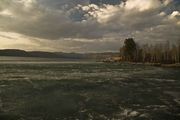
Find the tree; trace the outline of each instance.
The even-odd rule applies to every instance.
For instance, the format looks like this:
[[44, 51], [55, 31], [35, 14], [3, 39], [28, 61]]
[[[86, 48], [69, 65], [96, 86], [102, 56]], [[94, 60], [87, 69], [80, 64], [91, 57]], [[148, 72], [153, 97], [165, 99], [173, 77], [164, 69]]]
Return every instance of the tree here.
[[124, 46], [120, 48], [120, 55], [123, 61], [143, 62], [157, 63], [168, 64], [180, 63], [180, 42], [175, 45], [169, 43], [169, 40], [167, 43], [163, 44], [158, 44], [150, 45], [146, 44], [142, 46], [140, 46], [135, 43], [133, 38], [129, 38], [124, 40]]
[[131, 61], [135, 60], [137, 48], [136, 43], [135, 43], [133, 38], [128, 38], [127, 40], [126, 38], [124, 43], [123, 50], [123, 54], [125, 58], [125, 60]]

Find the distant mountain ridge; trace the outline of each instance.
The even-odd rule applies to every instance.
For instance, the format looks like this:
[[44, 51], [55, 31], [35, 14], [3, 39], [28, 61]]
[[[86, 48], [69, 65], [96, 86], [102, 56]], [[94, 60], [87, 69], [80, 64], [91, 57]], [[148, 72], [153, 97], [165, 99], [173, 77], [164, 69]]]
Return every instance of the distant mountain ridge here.
[[49, 58], [58, 58], [75, 59], [102, 59], [114, 56], [118, 56], [120, 54], [118, 53], [111, 52], [97, 53], [72, 53], [56, 52], [52, 52], [36, 51], [27, 51], [16, 49], [2, 49], [4, 50], [0, 50], [0, 56], [6, 56], [23, 57], [32, 57]]

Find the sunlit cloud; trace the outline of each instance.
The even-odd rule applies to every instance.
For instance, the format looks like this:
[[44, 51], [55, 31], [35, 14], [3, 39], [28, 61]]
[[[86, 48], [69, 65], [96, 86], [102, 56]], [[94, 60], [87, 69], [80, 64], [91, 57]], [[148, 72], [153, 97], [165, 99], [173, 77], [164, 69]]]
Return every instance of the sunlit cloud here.
[[[23, 49], [27, 49], [27, 47], [22, 47], [23, 46], [30, 45], [29, 49], [36, 49], [56, 51], [74, 51], [78, 52], [85, 51], [85, 52], [92, 51], [115, 51], [119, 49], [118, 47], [126, 37], [133, 37], [140, 43], [146, 43], [151, 42], [155, 43], [158, 41], [165, 41], [169, 40], [173, 42], [180, 40], [179, 32], [180, 30], [180, 21], [179, 2], [172, 0], [133, 0], [109, 2], [105, 2], [99, 3], [94, 1], [88, 0], [76, 0], [78, 1], [70, 0], [2, 0], [0, 3], [0, 20], [1, 42], [4, 44], [0, 46], [3, 49], [6, 43], [6, 48], [14, 48], [14, 46], [19, 46], [15, 48]], [[20, 41], [21, 46], [14, 43], [13, 42], [9, 43], [8, 37], [13, 37], [12, 33], [18, 34], [22, 37], [14, 37], [15, 41]], [[3, 34], [8, 38], [2, 38]], [[12, 34], [6, 34], [7, 32]]]

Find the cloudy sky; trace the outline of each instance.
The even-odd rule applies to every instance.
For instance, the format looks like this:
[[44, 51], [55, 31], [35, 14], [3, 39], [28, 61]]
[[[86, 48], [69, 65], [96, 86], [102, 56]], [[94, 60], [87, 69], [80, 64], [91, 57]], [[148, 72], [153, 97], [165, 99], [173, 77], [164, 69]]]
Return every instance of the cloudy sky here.
[[128, 37], [133, 37], [140, 44], [149, 43], [151, 44], [165, 42], [168, 40], [174, 43], [180, 41], [180, 0], [0, 0], [0, 49], [15, 49], [34, 50], [53, 51], [76, 52], [94, 52], [113, 51], [117, 51], [122, 44], [123, 40]]

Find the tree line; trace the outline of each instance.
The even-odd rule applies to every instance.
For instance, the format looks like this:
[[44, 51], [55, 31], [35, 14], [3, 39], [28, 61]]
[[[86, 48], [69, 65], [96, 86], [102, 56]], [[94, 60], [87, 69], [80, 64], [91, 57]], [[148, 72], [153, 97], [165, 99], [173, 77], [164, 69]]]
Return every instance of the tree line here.
[[136, 44], [133, 38], [129, 38], [125, 39], [123, 47], [120, 48], [120, 53], [121, 61], [139, 62], [159, 63], [165, 64], [169, 64], [180, 63], [180, 41], [178, 44], [174, 45], [175, 44], [170, 44], [170, 42], [166, 42], [165, 44], [159, 44], [151, 45], [147, 44], [143, 45], [140, 46]]

